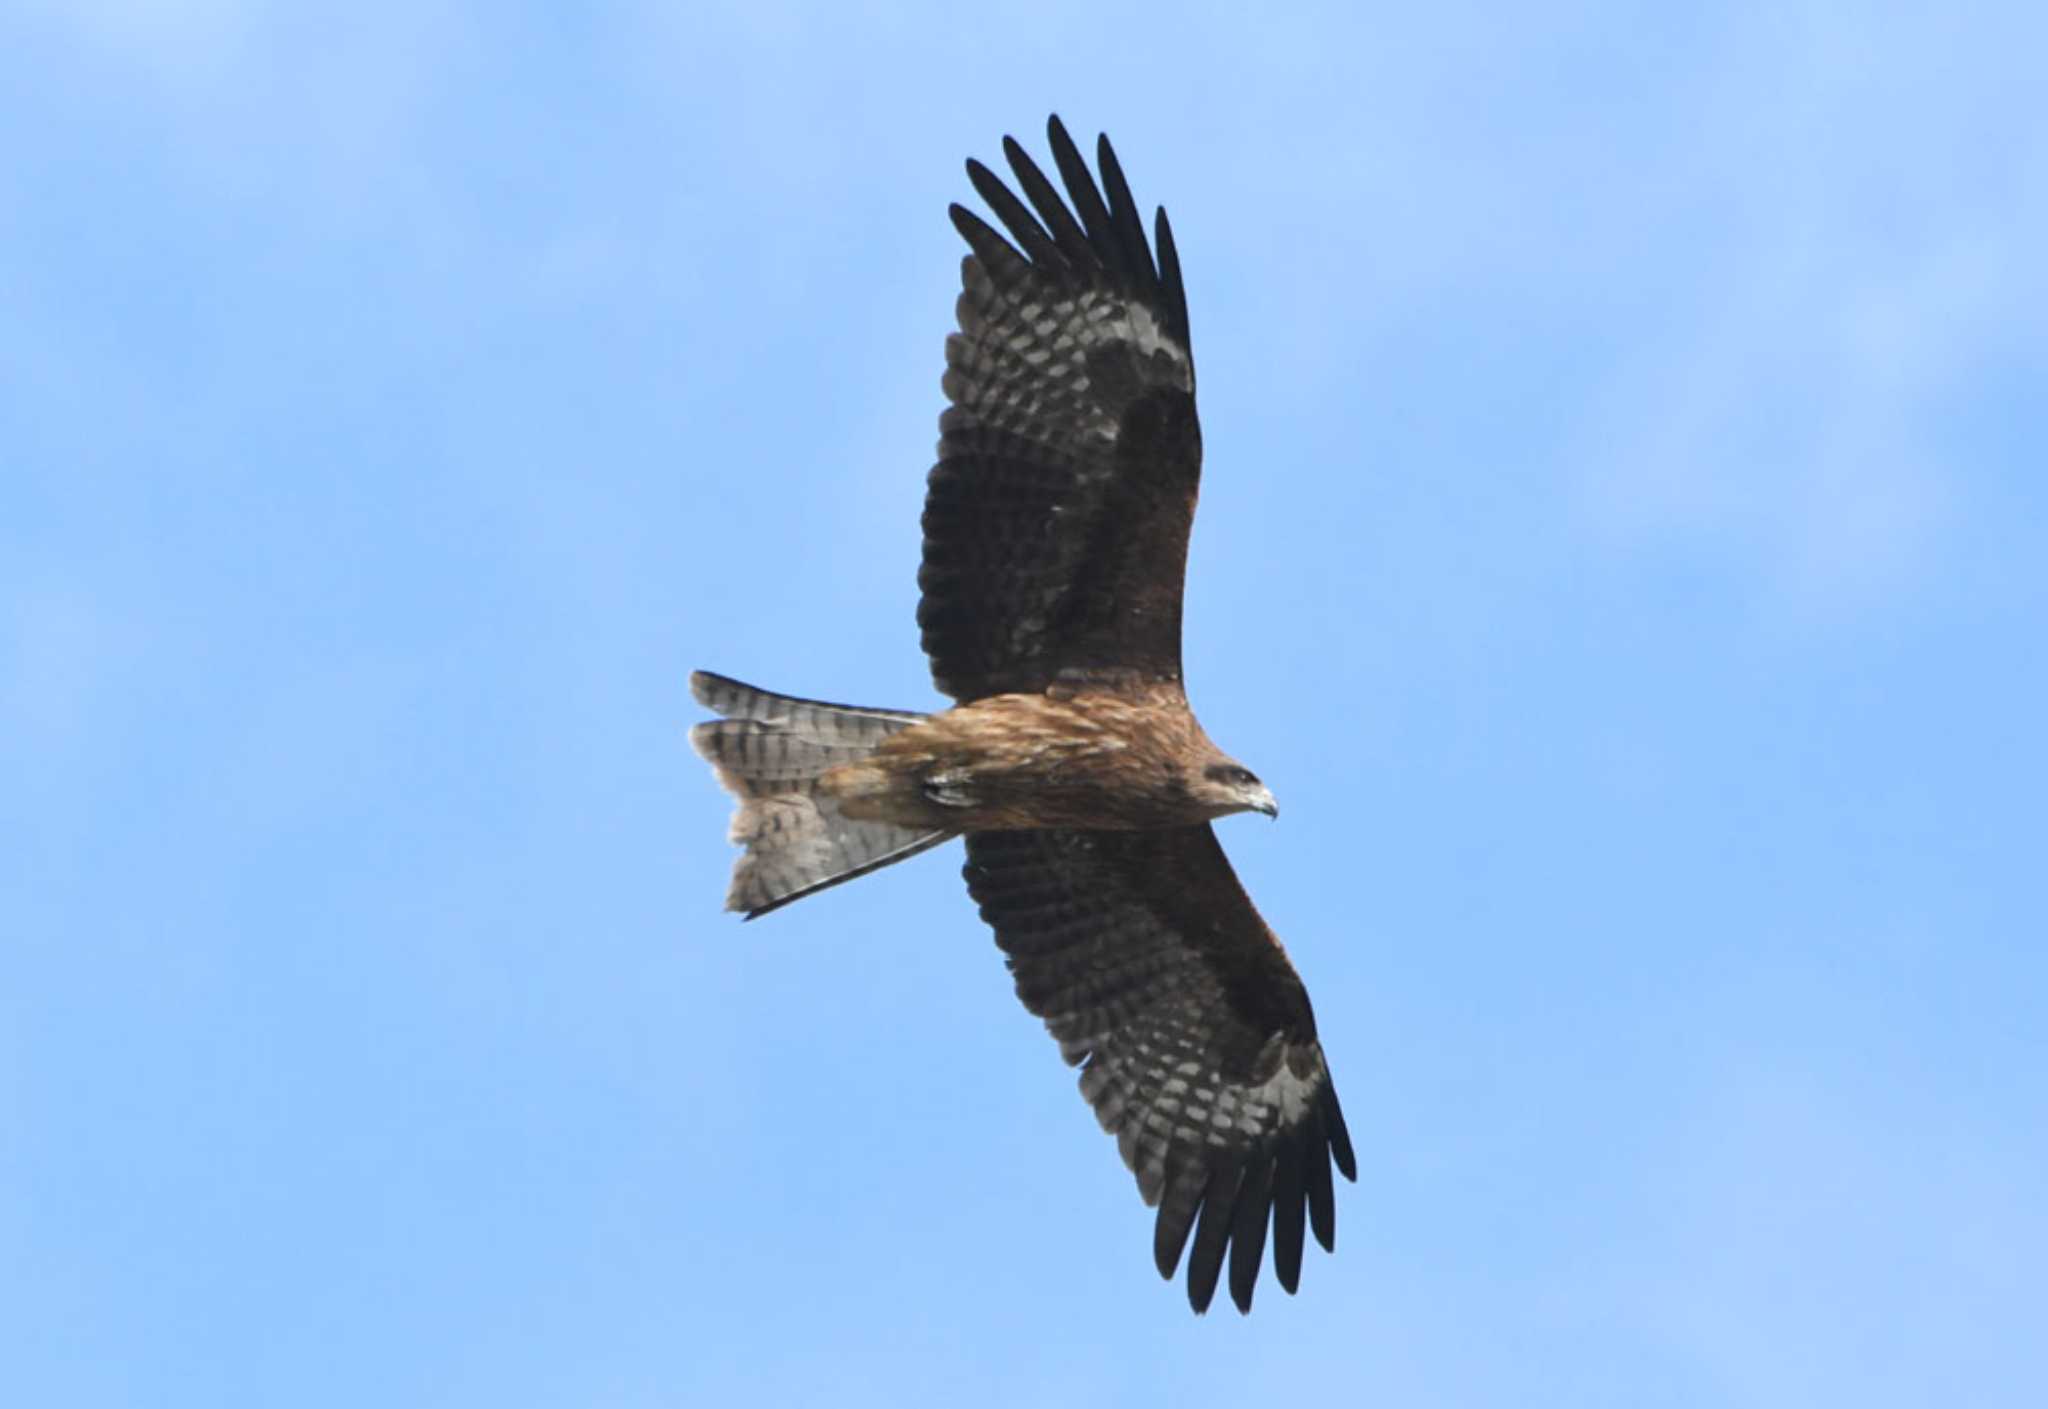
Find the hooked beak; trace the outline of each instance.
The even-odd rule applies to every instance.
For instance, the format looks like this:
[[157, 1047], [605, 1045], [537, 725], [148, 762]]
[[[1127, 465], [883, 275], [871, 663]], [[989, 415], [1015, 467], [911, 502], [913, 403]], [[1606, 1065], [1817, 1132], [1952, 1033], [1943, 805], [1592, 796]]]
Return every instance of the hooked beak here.
[[1259, 812], [1273, 819], [1277, 819], [1279, 812], [1278, 804], [1269, 790], [1262, 786], [1258, 791], [1250, 809]]

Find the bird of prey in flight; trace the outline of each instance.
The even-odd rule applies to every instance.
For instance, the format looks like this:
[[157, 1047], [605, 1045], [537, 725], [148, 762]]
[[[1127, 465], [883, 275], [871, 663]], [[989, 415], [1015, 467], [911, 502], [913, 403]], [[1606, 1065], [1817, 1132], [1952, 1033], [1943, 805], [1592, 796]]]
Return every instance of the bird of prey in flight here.
[[781, 696], [702, 671], [691, 676], [695, 699], [720, 718], [695, 726], [691, 739], [738, 801], [730, 835], [741, 847], [726, 905], [751, 917], [962, 836], [967, 886], [1007, 957], [1020, 1000], [1046, 1024], [1156, 1215], [1154, 1261], [1169, 1279], [1187, 1249], [1187, 1293], [1196, 1312], [1207, 1309], [1227, 1259], [1231, 1299], [1248, 1311], [1270, 1229], [1275, 1277], [1290, 1294], [1298, 1287], [1306, 1225], [1327, 1250], [1335, 1244], [1332, 1166], [1355, 1179], [1354, 1156], [1302, 981], [1235, 876], [1209, 822], [1235, 812], [1278, 813], [1272, 793], [1206, 735], [1184, 696], [1180, 634], [1185, 563], [1202, 450], [1182, 270], [1164, 209], [1155, 217], [1156, 256], [1110, 142], [1097, 143], [1100, 186], [1057, 116], [1047, 131], [1066, 199], [1014, 139], [1003, 146], [1021, 197], [978, 161], [966, 165], [973, 186], [1009, 236], [956, 203], [949, 215], [967, 244], [955, 332], [947, 338], [938, 460], [927, 481], [918, 620], [936, 686], [956, 703], [937, 714], [855, 707]]

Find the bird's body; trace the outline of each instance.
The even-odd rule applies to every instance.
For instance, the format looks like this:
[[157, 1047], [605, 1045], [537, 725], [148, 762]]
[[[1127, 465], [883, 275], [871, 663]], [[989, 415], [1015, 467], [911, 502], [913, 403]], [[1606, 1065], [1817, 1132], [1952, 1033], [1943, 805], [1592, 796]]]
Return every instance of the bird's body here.
[[1014, 140], [1004, 148], [1025, 200], [975, 161], [968, 174], [1015, 244], [959, 205], [950, 214], [968, 244], [956, 333], [948, 338], [939, 460], [928, 479], [918, 620], [936, 684], [957, 703], [938, 713], [864, 708], [782, 696], [702, 671], [691, 677], [696, 699], [720, 718], [694, 727], [692, 740], [738, 800], [731, 837], [743, 846], [726, 904], [751, 918], [961, 836], [967, 849], [966, 881], [1011, 965], [1020, 1000], [1045, 1022], [1157, 1216], [1154, 1260], [1169, 1277], [1186, 1249], [1190, 1301], [1205, 1310], [1227, 1262], [1232, 1300], [1247, 1310], [1270, 1229], [1277, 1278], [1296, 1290], [1306, 1227], [1333, 1248], [1332, 1167], [1354, 1178], [1354, 1158], [1303, 984], [1233, 873], [1208, 823], [1238, 811], [1278, 812], [1267, 787], [1211, 741], [1187, 703], [1179, 657], [1183, 577], [1202, 460], [1180, 260], [1163, 210], [1156, 217], [1157, 260], [1108, 140], [1097, 144], [1102, 190], [1057, 118], [1047, 128], [1070, 206]]
[[1079, 689], [993, 696], [933, 715], [885, 739], [866, 760], [834, 766], [818, 782], [849, 818], [964, 832], [1054, 828], [1153, 829], [1197, 824], [1262, 803], [1242, 783], [1209, 777], [1208, 769], [1245, 772], [1211, 743], [1175, 685], [1150, 685], [1133, 690]]

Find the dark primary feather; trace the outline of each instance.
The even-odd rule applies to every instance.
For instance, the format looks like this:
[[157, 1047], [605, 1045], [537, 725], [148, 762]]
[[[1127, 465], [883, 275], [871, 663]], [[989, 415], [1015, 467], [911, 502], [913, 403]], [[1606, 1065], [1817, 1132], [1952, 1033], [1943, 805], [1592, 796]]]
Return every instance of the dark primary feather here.
[[964, 261], [958, 333], [948, 338], [939, 460], [929, 477], [919, 621], [938, 688], [962, 701], [1010, 691], [1036, 691], [1059, 679], [1109, 678], [1179, 681], [1181, 601], [1186, 550], [1199, 482], [1200, 443], [1184, 286], [1164, 211], [1157, 214], [1157, 265], [1124, 175], [1105, 138], [1097, 148], [1107, 201], [1057, 117], [1048, 132], [1067, 200], [1016, 142], [1006, 139], [1005, 152], [1022, 198], [978, 162], [968, 163], [969, 178], [1010, 238], [959, 205], [950, 215], [972, 252]]
[[1045, 1021], [1069, 1062], [1084, 1063], [1080, 1087], [1132, 1169], [1146, 1204], [1158, 1206], [1154, 1251], [1161, 1275], [1171, 1277], [1192, 1234], [1187, 1260], [1188, 1292], [1195, 1310], [1206, 1310], [1228, 1257], [1229, 1290], [1240, 1310], [1249, 1309], [1270, 1221], [1275, 1275], [1290, 1294], [1298, 1288], [1305, 1220], [1326, 1250], [1335, 1244], [1331, 1161], [1348, 1179], [1356, 1177], [1353, 1153], [1301, 980], [1242, 889], [1210, 827], [1153, 832], [1017, 832], [969, 835], [967, 884], [1009, 958], [1020, 999]]

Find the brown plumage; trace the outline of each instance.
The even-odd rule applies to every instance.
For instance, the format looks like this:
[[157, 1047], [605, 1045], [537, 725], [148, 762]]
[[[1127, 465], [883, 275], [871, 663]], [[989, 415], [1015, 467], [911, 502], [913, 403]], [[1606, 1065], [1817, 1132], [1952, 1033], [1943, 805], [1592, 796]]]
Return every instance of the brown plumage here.
[[937, 686], [957, 704], [931, 715], [794, 700], [699, 671], [692, 690], [719, 719], [696, 726], [692, 739], [739, 801], [731, 835], [744, 846], [726, 903], [752, 917], [964, 834], [967, 884], [1008, 959], [1024, 1006], [1044, 1020], [1157, 1216], [1154, 1258], [1169, 1278], [1187, 1247], [1188, 1295], [1204, 1311], [1228, 1261], [1231, 1298], [1248, 1311], [1270, 1224], [1275, 1274], [1289, 1293], [1297, 1288], [1306, 1228], [1334, 1247], [1332, 1165], [1353, 1179], [1355, 1162], [1304, 988], [1277, 940], [1251, 905], [1208, 823], [1236, 811], [1278, 812], [1266, 787], [1207, 738], [1183, 695], [1180, 650], [1182, 580], [1202, 461], [1185, 293], [1166, 213], [1156, 213], [1157, 262], [1109, 142], [1098, 142], [1101, 189], [1057, 117], [1048, 134], [1068, 203], [1013, 139], [1003, 145], [1023, 199], [972, 160], [968, 176], [1010, 238], [956, 204], [950, 216], [968, 244], [956, 333], [947, 339], [939, 460], [928, 480], [918, 620]]

